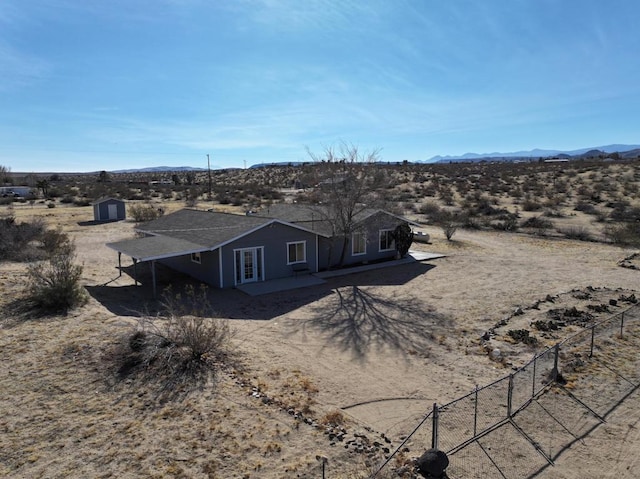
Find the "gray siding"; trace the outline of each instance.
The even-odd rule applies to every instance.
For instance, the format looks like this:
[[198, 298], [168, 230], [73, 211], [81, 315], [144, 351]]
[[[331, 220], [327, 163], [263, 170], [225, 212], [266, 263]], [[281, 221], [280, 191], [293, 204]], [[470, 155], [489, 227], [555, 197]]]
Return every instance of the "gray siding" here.
[[224, 287], [230, 287], [235, 286], [235, 254], [233, 250], [247, 248], [262, 247], [264, 255], [264, 280], [268, 280], [292, 276], [294, 274], [291, 265], [287, 265], [287, 243], [291, 242], [306, 241], [306, 261], [311, 272], [318, 271], [316, 256], [316, 235], [312, 233], [303, 231], [286, 225], [276, 223], [264, 227], [223, 247], [222, 251], [223, 263]]
[[[352, 250], [351, 237], [348, 241], [344, 264], [346, 266], [366, 262], [376, 261], [394, 258], [396, 254], [395, 248], [389, 251], [380, 251], [379, 246], [379, 238], [380, 230], [387, 229], [394, 229], [403, 222], [395, 216], [380, 212], [375, 215], [367, 219], [366, 222], [359, 231], [364, 232], [366, 236], [366, 254], [362, 255], [352, 255]], [[324, 270], [330, 267], [336, 267], [339, 263], [344, 241], [342, 237], [335, 237], [330, 239], [320, 238], [320, 270]]]
[[202, 252], [200, 255], [201, 259], [201, 263], [199, 264], [191, 260], [191, 255], [186, 255], [169, 258], [158, 261], [171, 268], [191, 276], [212, 286], [216, 287], [220, 287], [219, 274], [218, 250], [212, 251]]

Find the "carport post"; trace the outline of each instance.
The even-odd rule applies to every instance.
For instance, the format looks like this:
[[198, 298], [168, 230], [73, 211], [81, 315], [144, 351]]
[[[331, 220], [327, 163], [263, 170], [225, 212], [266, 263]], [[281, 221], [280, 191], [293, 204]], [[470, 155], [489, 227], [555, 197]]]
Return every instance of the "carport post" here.
[[152, 282], [153, 294], [153, 298], [156, 299], [156, 281], [155, 260], [152, 260], [151, 263]]
[[137, 276], [137, 259], [135, 258], [133, 258], [134, 272], [134, 283], [136, 287], [138, 285]]
[[119, 277], [123, 276], [122, 275], [121, 257], [121, 252], [118, 252], [118, 261]]

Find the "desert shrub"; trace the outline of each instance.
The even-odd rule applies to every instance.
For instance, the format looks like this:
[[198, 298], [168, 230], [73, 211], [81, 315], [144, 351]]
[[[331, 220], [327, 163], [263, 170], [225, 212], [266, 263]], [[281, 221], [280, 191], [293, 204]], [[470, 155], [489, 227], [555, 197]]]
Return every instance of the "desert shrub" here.
[[610, 218], [615, 221], [630, 222], [640, 222], [640, 208], [634, 207], [630, 207], [620, 204], [613, 209], [613, 210], [610, 214]]
[[327, 426], [328, 425], [339, 426], [344, 424], [347, 422], [345, 416], [341, 411], [337, 410], [333, 410], [326, 413], [320, 420], [320, 424]]
[[510, 232], [517, 231], [518, 227], [518, 213], [506, 213], [499, 216], [491, 225], [495, 229], [503, 231], [508, 231]]
[[522, 202], [522, 207], [524, 211], [537, 211], [541, 209], [542, 209], [542, 204], [538, 202], [531, 199], [526, 199], [526, 200]]
[[458, 214], [458, 219], [460, 223], [461, 227], [474, 230], [479, 230], [487, 226], [488, 221], [487, 223], [486, 219], [480, 218], [476, 216], [470, 214], [464, 213]]
[[419, 210], [420, 213], [428, 216], [429, 217], [436, 217], [441, 213], [441, 208], [436, 202], [432, 201], [428, 201], [420, 205]]
[[137, 223], [145, 222], [153, 220], [158, 218], [164, 214], [164, 210], [162, 208], [156, 207], [150, 204], [134, 204], [129, 206], [129, 216]]
[[606, 226], [603, 232], [607, 240], [614, 244], [621, 245], [636, 246], [640, 246], [640, 223], [625, 223], [621, 224], [615, 224]]
[[560, 210], [552, 208], [548, 209], [546, 209], [543, 214], [544, 216], [552, 218], [564, 218], [566, 215]]
[[46, 197], [49, 199], [59, 198], [62, 194], [62, 191], [58, 188], [54, 187], [50, 187], [47, 191]]
[[574, 208], [574, 210], [583, 212], [583, 213], [592, 215], [596, 214], [596, 210], [595, 206], [589, 203], [583, 202], [578, 202]]
[[454, 196], [453, 192], [449, 186], [441, 186], [439, 192], [439, 196], [442, 201], [448, 206], [450, 206], [454, 204]]
[[73, 203], [74, 205], [80, 207], [90, 206], [91, 204], [91, 202], [86, 198], [78, 198], [73, 201]]
[[43, 231], [40, 236], [40, 240], [42, 244], [42, 249], [50, 255], [53, 255], [67, 247], [67, 243], [70, 241], [68, 235], [65, 233], [63, 233], [61, 227], [58, 227], [58, 229], [48, 229]]
[[26, 300], [29, 307], [44, 313], [57, 313], [66, 312], [84, 301], [86, 295], [80, 284], [82, 272], [82, 267], [74, 264], [75, 254], [75, 247], [72, 242], [67, 241], [58, 248], [48, 261], [34, 263], [28, 267], [28, 281], [26, 295]]
[[529, 218], [522, 222], [521, 227], [526, 228], [547, 229], [553, 226], [553, 223], [548, 219], [541, 216], [534, 216]]
[[546, 332], [557, 330], [564, 323], [560, 323], [550, 320], [537, 320], [531, 325], [539, 331]]
[[546, 234], [547, 231], [553, 227], [553, 223], [548, 219], [542, 216], [536, 216], [528, 218], [519, 225], [523, 228], [530, 228], [536, 230], [536, 234], [542, 235]]
[[460, 224], [458, 219], [456, 215], [451, 213], [439, 215], [438, 222], [447, 240], [451, 241]]
[[396, 248], [400, 256], [401, 257], [405, 257], [408, 252], [413, 241], [414, 236], [409, 225], [406, 223], [402, 223], [395, 228], [393, 235], [395, 242]]
[[38, 249], [36, 244], [45, 231], [45, 226], [43, 220], [39, 218], [30, 222], [16, 223], [14, 215], [10, 215], [0, 218], [0, 260], [21, 261], [30, 261], [44, 258], [45, 254]]
[[215, 318], [207, 296], [207, 289], [203, 286], [198, 292], [192, 287], [188, 287], [184, 296], [180, 294], [173, 294], [170, 288], [163, 293], [160, 312], [157, 317], [146, 316], [141, 319], [136, 329], [126, 337], [120, 346], [122, 351], [116, 356], [119, 376], [137, 376], [144, 380], [160, 383], [164, 390], [171, 390], [180, 385], [196, 385], [215, 377], [217, 370], [227, 363], [233, 355], [231, 348], [232, 331], [227, 321]]
[[580, 226], [571, 226], [563, 228], [558, 228], [557, 232], [565, 236], [566, 238], [575, 240], [584, 241], [592, 241], [592, 236], [589, 231], [585, 228]]
[[523, 343], [528, 345], [533, 346], [537, 345], [538, 341], [534, 336], [531, 336], [529, 331], [525, 329], [519, 329], [517, 330], [511, 330], [507, 331], [508, 336], [512, 338], [516, 343]]
[[150, 196], [140, 193], [136, 192], [132, 192], [127, 195], [127, 200], [134, 201], [139, 201], [146, 200], [150, 198]]

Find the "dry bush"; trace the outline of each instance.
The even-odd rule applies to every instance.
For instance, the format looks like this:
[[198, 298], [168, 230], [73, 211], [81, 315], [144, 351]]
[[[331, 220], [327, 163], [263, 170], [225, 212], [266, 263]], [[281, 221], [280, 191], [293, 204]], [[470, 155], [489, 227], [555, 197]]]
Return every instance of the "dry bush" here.
[[419, 206], [419, 213], [423, 214], [429, 217], [438, 217], [441, 213], [441, 208], [436, 202], [432, 201], [427, 201]]
[[47, 256], [36, 247], [36, 243], [41, 239], [46, 230], [44, 222], [41, 218], [36, 219], [31, 222], [16, 223], [14, 215], [10, 214], [0, 218], [0, 261], [4, 260], [15, 261], [29, 261], [41, 259]]
[[136, 223], [140, 223], [150, 221], [158, 218], [164, 214], [164, 210], [162, 208], [156, 207], [150, 204], [135, 204], [129, 206], [129, 215]]
[[346, 419], [343, 413], [339, 410], [334, 410], [327, 413], [321, 418], [319, 422], [323, 425], [327, 425], [340, 426], [346, 424]]
[[443, 211], [433, 220], [441, 227], [444, 234], [447, 240], [450, 241], [454, 235], [461, 223], [461, 218], [459, 214], [447, 211]]
[[529, 228], [535, 230], [538, 235], [544, 236], [547, 232], [547, 231], [553, 227], [552, 221], [542, 216], [535, 216], [529, 218], [522, 222], [521, 227], [524, 228]]
[[26, 290], [25, 307], [36, 310], [44, 314], [52, 314], [65, 312], [83, 303], [87, 297], [80, 283], [82, 272], [82, 266], [74, 264], [75, 254], [75, 245], [67, 239], [58, 244], [57, 248], [51, 255], [48, 261], [43, 261], [32, 264], [28, 267], [28, 282]]
[[640, 223], [624, 223], [620, 224], [614, 224], [606, 226], [603, 232], [608, 241], [617, 245], [640, 246]]
[[156, 382], [162, 386], [161, 392], [187, 390], [192, 386], [204, 384], [215, 377], [217, 371], [222, 367], [229, 364], [234, 357], [231, 347], [232, 331], [227, 321], [215, 318], [208, 300], [206, 286], [197, 291], [192, 287], [187, 287], [185, 296], [173, 294], [170, 288], [163, 293], [162, 312], [154, 317], [146, 315], [141, 318], [135, 330], [126, 336], [112, 356], [120, 378], [137, 377], [147, 382]]
[[48, 229], [43, 231], [40, 237], [40, 240], [42, 244], [42, 249], [50, 255], [53, 255], [57, 252], [62, 250], [67, 247], [66, 245], [69, 241], [68, 236], [63, 232], [60, 226], [56, 230]]
[[571, 226], [563, 228], [558, 228], [557, 232], [565, 236], [566, 238], [575, 240], [584, 241], [592, 241], [593, 239], [590, 232], [586, 228], [579, 226]]

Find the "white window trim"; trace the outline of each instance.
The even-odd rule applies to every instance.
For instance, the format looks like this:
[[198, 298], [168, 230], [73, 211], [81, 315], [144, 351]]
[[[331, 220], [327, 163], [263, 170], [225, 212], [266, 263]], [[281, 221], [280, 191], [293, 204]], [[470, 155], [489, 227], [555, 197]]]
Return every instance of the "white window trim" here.
[[379, 252], [386, 252], [395, 250], [395, 241], [393, 238], [391, 241], [392, 246], [390, 248], [382, 249], [380, 246], [382, 234], [386, 232], [390, 232], [393, 233], [394, 229], [381, 229], [380, 231], [379, 229], [378, 241], [379, 239], [378, 244]]
[[191, 261], [198, 264], [201, 264], [201, 253], [199, 252], [194, 252], [192, 253], [191, 254]]
[[[366, 255], [367, 253], [367, 238], [365, 233], [353, 232], [351, 238], [351, 255], [354, 256], [359, 256]], [[364, 242], [364, 251], [360, 252], [355, 252], [354, 248], [355, 248], [356, 243], [354, 239], [356, 235], [360, 235], [363, 238]]]
[[[306, 261], [306, 240], [302, 240], [304, 241], [299, 241], [287, 242], [286, 246], [286, 250], [287, 264], [288, 265], [300, 263], [305, 263]], [[303, 258], [302, 260], [290, 261], [289, 253], [289, 249], [290, 245], [295, 245], [300, 244], [304, 245], [303, 246]]]

